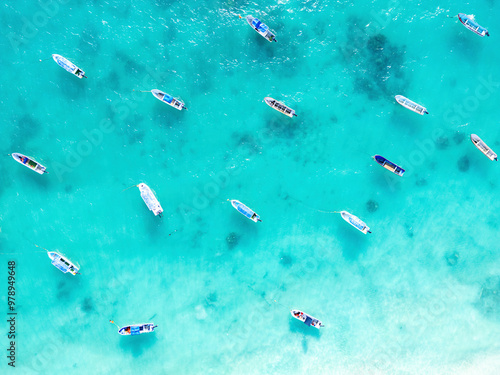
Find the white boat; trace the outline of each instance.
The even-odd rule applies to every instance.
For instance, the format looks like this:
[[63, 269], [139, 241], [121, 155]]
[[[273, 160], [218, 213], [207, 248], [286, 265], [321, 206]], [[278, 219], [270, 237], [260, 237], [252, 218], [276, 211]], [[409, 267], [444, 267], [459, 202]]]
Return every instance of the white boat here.
[[396, 95], [395, 98], [399, 104], [400, 104], [406, 108], [411, 110], [421, 115], [428, 114], [428, 112], [426, 108], [416, 103], [401, 95]]
[[493, 160], [497, 161], [497, 155], [490, 147], [486, 145], [486, 143], [479, 138], [480, 137], [475, 134], [471, 134], [470, 138], [474, 145], [484, 154], [491, 160]]
[[478, 35], [482, 37], [487, 36], [489, 36], [489, 33], [487, 29], [479, 25], [475, 20], [473, 15], [467, 15], [463, 13], [458, 13], [458, 17], [461, 23], [468, 29]]
[[251, 220], [255, 222], [261, 221], [260, 216], [248, 207], [239, 201], [237, 200], [231, 200], [231, 203], [234, 208], [239, 212]]
[[293, 309], [290, 312], [293, 317], [301, 321], [306, 324], [306, 325], [315, 327], [315, 328], [319, 329], [326, 326], [320, 321], [321, 320], [315, 318], [310, 315], [299, 310]]
[[49, 257], [52, 261], [51, 263], [62, 272], [65, 273], [72, 273], [70, 274], [75, 275], [77, 274], [79, 270], [79, 266], [76, 265], [59, 253], [54, 251], [49, 251], [47, 252]]
[[258, 33], [269, 41], [272, 42], [272, 41], [277, 42], [275, 38], [275, 34], [270, 31], [268, 26], [260, 21], [259, 19], [255, 18], [250, 15], [249, 14], [246, 18], [246, 19], [249, 25]]
[[157, 325], [155, 327], [154, 323], [143, 323], [139, 324], [136, 324], [124, 326], [120, 328], [119, 327], [118, 333], [121, 335], [137, 335], [145, 333], [149, 333], [153, 332]]
[[13, 153], [12, 156], [16, 161], [20, 163], [34, 171], [40, 174], [49, 173], [46, 171], [46, 167], [37, 162], [32, 158], [19, 153]]
[[151, 210], [154, 214], [155, 216], [159, 215], [161, 218], [161, 212], [162, 214], [163, 210], [158, 200], [153, 192], [149, 187], [149, 186], [144, 183], [140, 183], [140, 184], [136, 186], [140, 189], [141, 196], [150, 211]]
[[370, 228], [361, 220], [357, 217], [351, 214], [346, 211], [340, 211], [342, 218], [357, 229], [364, 233], [364, 234], [371, 233]]
[[295, 113], [295, 111], [284, 104], [270, 97], [265, 97], [267, 98], [264, 98], [265, 103], [274, 109], [288, 116], [289, 117], [297, 116]]
[[168, 94], [162, 91], [157, 89], [153, 89], [154, 90], [151, 90], [152, 94], [159, 100], [179, 110], [186, 109], [187, 111], [187, 107], [185, 107], [184, 103]]
[[74, 75], [81, 79], [82, 78], [87, 78], [84, 71], [79, 68], [74, 64], [62, 56], [61, 56], [57, 54], [53, 54], [52, 56], [55, 62], [64, 69]]

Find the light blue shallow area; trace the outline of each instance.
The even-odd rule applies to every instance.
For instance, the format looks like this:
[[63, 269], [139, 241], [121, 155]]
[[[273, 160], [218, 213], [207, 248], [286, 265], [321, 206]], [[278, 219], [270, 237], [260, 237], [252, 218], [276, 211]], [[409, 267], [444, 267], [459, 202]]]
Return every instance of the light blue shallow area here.
[[[489, 0], [471, 2], [441, 1], [295, 1], [268, 3], [225, 1], [49, 1], [45, 7], [33, 0], [4, 6], [0, 13], [1, 110], [0, 183], [0, 279], [6, 283], [8, 260], [16, 260], [17, 355], [15, 371], [1, 357], [1, 373], [54, 374], [308, 374], [497, 374], [500, 363], [500, 262], [498, 242], [500, 164], [487, 159], [469, 140], [470, 133], [478, 134], [497, 154], [500, 150], [499, 4]], [[62, 274], [36, 245], [63, 253], [81, 266], [81, 275]], [[162, 219], [151, 214], [134, 186], [145, 181], [155, 192], [165, 212]], [[154, 333], [132, 337], [121, 337], [110, 319], [121, 325], [152, 322], [159, 326]], [[7, 155], [16, 151], [30, 156], [46, 166], [49, 174], [41, 176], [26, 169]], [[477, 23], [489, 29], [490, 37], [481, 38], [460, 25], [456, 13], [476, 14]], [[255, 15], [275, 33], [278, 43], [270, 43], [249, 27], [244, 16]], [[85, 71], [88, 78], [80, 80], [62, 69], [50, 58], [53, 53], [62, 55]], [[145, 91], [157, 88], [184, 101], [189, 110], [177, 111]], [[300, 309], [322, 320], [327, 327], [319, 331], [292, 318], [290, 308]], [[397, 104], [393, 96], [400, 94], [426, 107], [430, 114], [421, 117]], [[340, 218], [341, 209], [357, 215], [374, 233], [364, 235]], [[264, 222], [254, 223], [236, 211], [227, 199], [237, 199], [259, 214]], [[292, 120], [262, 102], [268, 95], [283, 102], [299, 114]], [[370, 158], [378, 153], [406, 170], [403, 178], [390, 173]], [[3, 332], [0, 347], [7, 349], [8, 340]], [[7, 307], [4, 283], [0, 304]]]

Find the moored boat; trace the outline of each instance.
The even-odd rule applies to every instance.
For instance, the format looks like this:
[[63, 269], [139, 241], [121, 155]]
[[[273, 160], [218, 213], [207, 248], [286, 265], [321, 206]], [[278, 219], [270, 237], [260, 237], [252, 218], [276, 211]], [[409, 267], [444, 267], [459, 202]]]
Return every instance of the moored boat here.
[[82, 78], [87, 78], [84, 71], [79, 68], [74, 64], [62, 56], [61, 56], [57, 54], [53, 54], [52, 56], [55, 62], [64, 69], [74, 75], [81, 79]]
[[411, 110], [421, 115], [428, 114], [428, 112], [426, 108], [416, 103], [401, 95], [396, 95], [395, 98], [399, 104], [400, 104], [406, 108]]
[[16, 161], [20, 163], [34, 171], [40, 174], [49, 173], [46, 171], [46, 167], [37, 162], [32, 158], [19, 153], [13, 153], [12, 156]]
[[318, 329], [325, 326], [319, 319], [315, 318], [310, 315], [299, 310], [293, 309], [290, 312], [293, 317], [301, 321], [307, 325], [308, 326], [312, 326]]
[[153, 332], [157, 325], [155, 327], [154, 323], [142, 323], [140, 324], [136, 324], [124, 326], [120, 328], [119, 327], [118, 333], [121, 335], [140, 335], [140, 334]]
[[372, 157], [377, 163], [385, 168], [390, 171], [402, 177], [405, 171], [405, 170], [383, 157], [379, 155], [376, 155]]
[[485, 155], [491, 160], [493, 160], [497, 161], [497, 155], [480, 137], [475, 134], [471, 134], [470, 138], [474, 145]]
[[62, 272], [65, 273], [72, 273], [70, 274], [75, 275], [77, 274], [79, 270], [79, 266], [76, 265], [64, 256], [57, 252], [53, 251], [47, 251], [49, 257], [52, 261], [51, 263]]
[[242, 214], [251, 220], [255, 222], [261, 221], [260, 216], [255, 213], [255, 212], [245, 205], [237, 200], [231, 200], [231, 203], [234, 208]]
[[187, 110], [183, 102], [162, 91], [157, 89], [152, 89], [151, 92], [157, 99], [179, 110], [185, 109]]
[[487, 36], [489, 36], [489, 33], [487, 29], [479, 25], [475, 20], [473, 15], [467, 15], [463, 13], [458, 13], [458, 17], [461, 23], [468, 29], [478, 35], [482, 37]]
[[270, 31], [268, 26], [260, 21], [260, 20], [250, 15], [249, 14], [246, 18], [246, 19], [249, 25], [258, 33], [269, 41], [272, 42], [272, 41], [277, 42], [275, 38], [275, 34]]
[[288, 116], [289, 117], [297, 116], [295, 113], [295, 111], [284, 104], [270, 97], [265, 97], [267, 98], [264, 98], [265, 103], [274, 109]]
[[371, 233], [370, 228], [364, 222], [354, 215], [353, 215], [346, 211], [340, 211], [342, 218], [354, 227], [364, 233], [364, 234]]
[[140, 184], [136, 186], [139, 188], [141, 195], [142, 198], [149, 210], [153, 212], [155, 216], [159, 215], [161, 217], [163, 210], [158, 200], [153, 192], [149, 187], [149, 186], [144, 183], [140, 183]]

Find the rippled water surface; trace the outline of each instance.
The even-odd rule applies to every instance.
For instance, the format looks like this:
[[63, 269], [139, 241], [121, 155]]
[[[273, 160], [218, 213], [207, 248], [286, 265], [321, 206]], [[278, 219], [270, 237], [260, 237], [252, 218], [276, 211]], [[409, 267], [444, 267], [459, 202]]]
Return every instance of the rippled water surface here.
[[[16, 371], [31, 374], [291, 374], [497, 374], [500, 367], [500, 266], [497, 223], [500, 219], [498, 162], [488, 160], [470, 141], [470, 133], [478, 134], [492, 149], [500, 153], [499, 106], [500, 97], [498, 3], [492, 0], [469, 2], [443, 1], [284, 1], [269, 3], [230, 1], [98, 1], [53, 0], [48, 3], [29, 1], [1, 6], [1, 112], [0, 257], [7, 280], [7, 260], [16, 261]], [[36, 245], [60, 251], [82, 267], [78, 276], [60, 273]], [[145, 181], [156, 193], [165, 211], [161, 220], [148, 211], [135, 185]], [[154, 333], [133, 337], [120, 337], [110, 319], [122, 325], [152, 321], [159, 326]], [[476, 15], [477, 22], [489, 29], [491, 36], [482, 38], [464, 28], [455, 16], [459, 12]], [[14, 162], [8, 153], [28, 154], [46, 166], [49, 174], [41, 176]], [[246, 24], [245, 15], [258, 17], [275, 32], [278, 43], [269, 43]], [[185, 101], [188, 111], [177, 111], [145, 92], [155, 87]], [[85, 71], [88, 78], [80, 80], [57, 66], [50, 56], [55, 53], [65, 56]], [[327, 325], [321, 332], [290, 317], [290, 308], [302, 309]], [[369, 225], [373, 234], [365, 235], [348, 225], [336, 211], [351, 211]], [[238, 199], [261, 215], [262, 223], [253, 223], [233, 209], [227, 199]], [[398, 93], [426, 106], [430, 114], [421, 117], [394, 102]], [[273, 110], [262, 101], [268, 95], [294, 108], [299, 116], [291, 119]], [[407, 170], [402, 178], [380, 167], [370, 158], [379, 153]], [[1, 305], [7, 306], [7, 295], [2, 293]], [[8, 369], [5, 355], [0, 366]]]

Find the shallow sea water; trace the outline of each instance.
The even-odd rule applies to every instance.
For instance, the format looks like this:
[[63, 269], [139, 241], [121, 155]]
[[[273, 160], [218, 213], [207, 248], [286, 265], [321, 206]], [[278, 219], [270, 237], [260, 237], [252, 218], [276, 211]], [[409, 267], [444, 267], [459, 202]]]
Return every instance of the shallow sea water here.
[[[395, 1], [294, 1], [271, 4], [229, 1], [135, 1], [79, 2], [66, 0], [44, 8], [34, 1], [2, 6], [1, 60], [3, 68], [1, 118], [0, 252], [6, 280], [8, 260], [17, 261], [17, 369], [11, 370], [3, 357], [0, 368], [27, 374], [138, 374], [289, 374], [497, 374], [500, 367], [500, 270], [497, 224], [500, 217], [498, 162], [491, 162], [470, 143], [469, 134], [476, 133], [498, 153], [500, 149], [499, 112], [500, 80], [497, 18], [500, 6], [492, 0], [471, 2]], [[82, 267], [77, 277], [60, 273], [36, 245], [59, 250]], [[156, 193], [165, 211], [161, 220], [146, 209], [134, 184], [146, 182]], [[158, 327], [153, 334], [121, 338], [109, 319], [121, 325], [153, 321]], [[237, 16], [256, 15], [276, 33], [278, 43], [268, 43]], [[459, 12], [474, 13], [479, 23], [489, 28], [490, 38], [480, 38], [464, 28], [454, 16]], [[179, 112], [159, 102], [149, 93], [138, 92], [157, 88], [182, 98], [190, 110]], [[31, 156], [46, 166], [50, 174], [40, 176], [15, 163], [8, 154], [16, 151]], [[61, 69], [50, 59], [52, 53], [62, 54], [85, 71], [88, 79], [80, 80]], [[291, 318], [289, 308], [298, 308], [322, 320], [327, 327], [319, 331]], [[373, 233], [365, 236], [332, 212], [346, 210], [366, 221]], [[422, 117], [399, 106], [393, 98], [398, 93], [426, 106], [431, 114]], [[402, 179], [379, 167], [370, 157], [378, 153], [407, 169]], [[266, 106], [262, 99], [270, 95], [295, 109], [299, 117], [290, 119]], [[264, 222], [255, 224], [233, 209], [227, 199], [238, 199], [260, 214]], [[5, 293], [0, 304], [8, 305]]]

